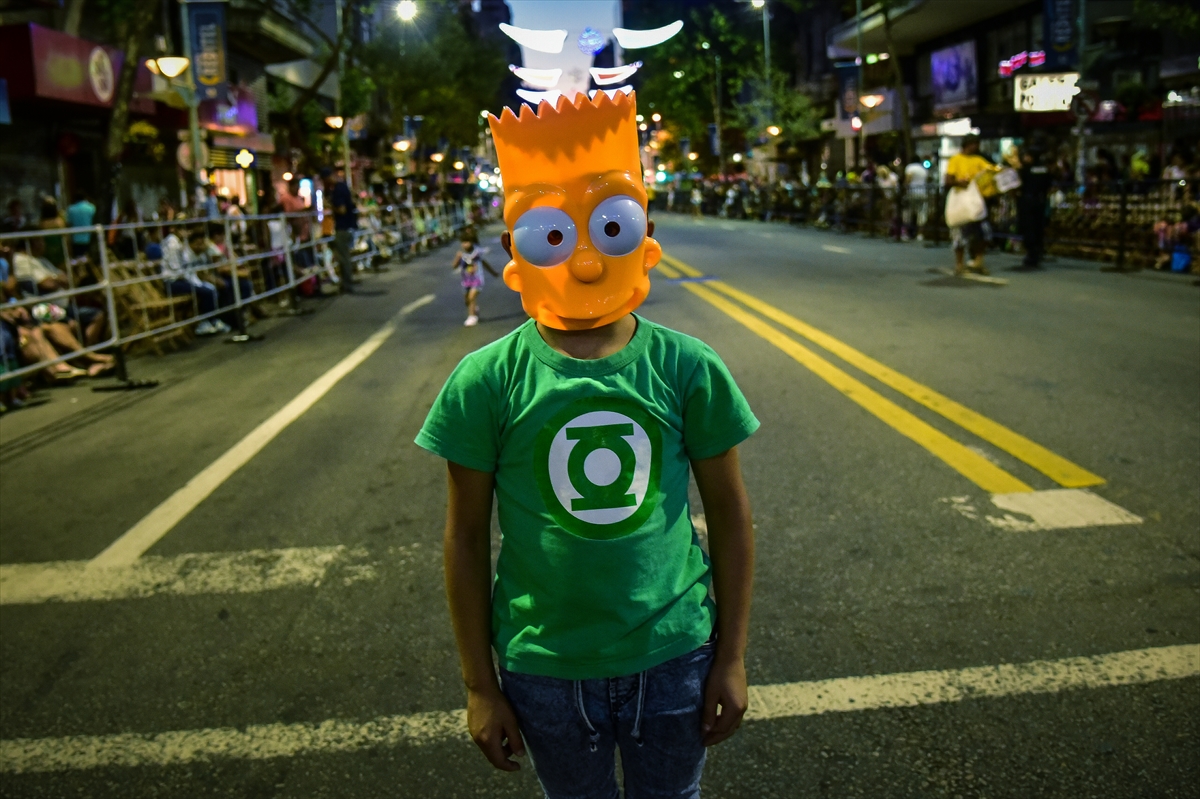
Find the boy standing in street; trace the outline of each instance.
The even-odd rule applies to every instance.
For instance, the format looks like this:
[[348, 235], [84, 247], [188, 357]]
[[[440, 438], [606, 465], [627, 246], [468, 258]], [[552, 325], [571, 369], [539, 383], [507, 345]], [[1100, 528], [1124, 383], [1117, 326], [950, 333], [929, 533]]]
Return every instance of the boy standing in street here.
[[[628, 796], [697, 797], [706, 748], [733, 734], [748, 706], [744, 664], [753, 568], [753, 525], [735, 448], [759, 426], [720, 358], [707, 345], [632, 314], [649, 292], [648, 273], [662, 255], [645, 212], [633, 95], [597, 93], [591, 101], [584, 96], [490, 118], [506, 191], [504, 247], [513, 258], [502, 273], [532, 319], [507, 336], [467, 356], [447, 380], [416, 441], [448, 461], [449, 497], [444, 556], [448, 598], [468, 694], [468, 726], [475, 742], [496, 768], [515, 771], [527, 745], [547, 797], [616, 797], [615, 750], [619, 747]], [[689, 464], [707, 515], [711, 558], [703, 551], [691, 521], [688, 497]], [[493, 492], [498, 499], [502, 545], [493, 583], [490, 566], [490, 526]]]

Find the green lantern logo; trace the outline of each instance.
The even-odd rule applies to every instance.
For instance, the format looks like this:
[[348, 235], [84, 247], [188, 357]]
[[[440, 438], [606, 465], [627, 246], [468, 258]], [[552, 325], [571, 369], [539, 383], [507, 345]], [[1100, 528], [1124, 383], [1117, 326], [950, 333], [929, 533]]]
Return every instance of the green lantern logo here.
[[547, 508], [562, 527], [580, 536], [595, 539], [610, 539], [629, 534], [641, 526], [657, 504], [661, 458], [661, 434], [657, 421], [636, 403], [620, 399], [588, 398], [571, 404], [552, 419], [539, 436], [535, 455], [538, 483]]

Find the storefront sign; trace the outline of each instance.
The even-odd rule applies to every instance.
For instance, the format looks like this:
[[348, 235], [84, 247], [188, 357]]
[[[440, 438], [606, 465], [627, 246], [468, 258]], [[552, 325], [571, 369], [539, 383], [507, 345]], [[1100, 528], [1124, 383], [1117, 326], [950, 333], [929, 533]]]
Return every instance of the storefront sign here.
[[1080, 91], [1077, 85], [1080, 75], [1075, 72], [1070, 73], [1027, 75], [1014, 77], [1014, 110], [1024, 112], [1043, 112], [1070, 111], [1072, 100]]
[[224, 3], [188, 3], [187, 7], [191, 32], [194, 64], [195, 88], [202, 100], [214, 100], [224, 96], [226, 78], [226, 33]]
[[209, 130], [240, 135], [252, 135], [258, 131], [257, 105], [254, 97], [248, 89], [243, 86], [230, 85], [220, 99], [201, 101], [198, 111], [201, 127]]
[[9, 98], [14, 101], [42, 98], [100, 107], [110, 107], [115, 93], [116, 78], [120, 73], [123, 58], [121, 52], [54, 30], [31, 24], [0, 26], [0, 72], [8, 81]]
[[974, 104], [977, 99], [977, 71], [974, 41], [968, 41], [951, 47], [936, 51], [931, 54], [931, 72], [934, 101], [934, 109], [938, 111], [959, 108]]
[[1046, 57], [1045, 65], [1048, 70], [1069, 70], [1078, 67], [1077, 43], [1078, 39], [1078, 19], [1079, 15], [1078, 0], [1044, 0], [1044, 41]]
[[1026, 66], [1035, 67], [1044, 66], [1046, 59], [1045, 51], [1024, 51], [999, 62], [998, 73], [1001, 78], [1011, 77], [1014, 72]]
[[92, 90], [98, 99], [105, 104], [111, 103], [115, 90], [115, 76], [112, 62], [106, 51], [98, 46], [93, 48], [89, 56], [88, 65], [88, 75]]

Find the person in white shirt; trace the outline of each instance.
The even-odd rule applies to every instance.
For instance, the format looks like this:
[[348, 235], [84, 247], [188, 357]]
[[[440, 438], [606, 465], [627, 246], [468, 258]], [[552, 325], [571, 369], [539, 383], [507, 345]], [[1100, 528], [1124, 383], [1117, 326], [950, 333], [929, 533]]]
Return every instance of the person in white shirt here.
[[[146, 249], [148, 259], [160, 261], [160, 269], [169, 296], [193, 296], [199, 315], [207, 315], [217, 309], [217, 288], [211, 283], [203, 280], [193, 271], [198, 258], [187, 244], [181, 240], [172, 227], [168, 226], [161, 244], [149, 244]], [[210, 335], [229, 332], [231, 328], [222, 319], [215, 318], [200, 321], [195, 328], [196, 335]]]

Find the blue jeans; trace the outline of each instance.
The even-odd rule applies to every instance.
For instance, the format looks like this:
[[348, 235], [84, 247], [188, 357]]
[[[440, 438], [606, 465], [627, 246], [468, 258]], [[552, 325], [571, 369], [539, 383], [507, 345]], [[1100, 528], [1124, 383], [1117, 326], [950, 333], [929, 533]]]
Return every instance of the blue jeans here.
[[513, 707], [525, 742], [547, 799], [617, 799], [619, 794], [615, 771], [615, 748], [620, 747], [626, 799], [698, 799], [705, 754], [701, 726], [705, 683], [713, 660], [714, 644], [711, 640], [702, 647], [638, 674], [614, 678], [576, 681], [500, 671], [502, 688]]

